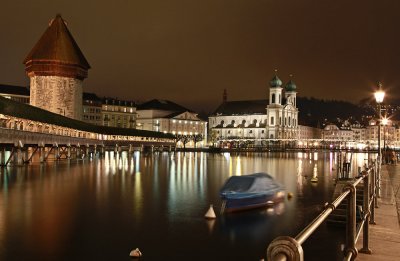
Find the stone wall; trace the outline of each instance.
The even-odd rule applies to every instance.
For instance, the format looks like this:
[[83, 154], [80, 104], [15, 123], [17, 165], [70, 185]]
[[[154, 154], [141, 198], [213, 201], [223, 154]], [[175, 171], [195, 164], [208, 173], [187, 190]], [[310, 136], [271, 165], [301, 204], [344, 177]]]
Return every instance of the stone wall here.
[[82, 120], [82, 94], [83, 90], [82, 85], [82, 81], [77, 79], [57, 76], [32, 76], [30, 79], [30, 104], [37, 107], [78, 120]]

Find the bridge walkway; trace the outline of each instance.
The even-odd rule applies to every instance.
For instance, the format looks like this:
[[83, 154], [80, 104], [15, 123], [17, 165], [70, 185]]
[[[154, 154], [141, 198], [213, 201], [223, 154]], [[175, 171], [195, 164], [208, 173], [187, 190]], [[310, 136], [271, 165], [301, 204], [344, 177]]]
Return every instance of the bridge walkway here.
[[[372, 255], [360, 253], [357, 256], [356, 260], [365, 261], [396, 261], [400, 260], [400, 164], [396, 165], [383, 165], [382, 168], [381, 194], [381, 198], [378, 199], [378, 206], [380, 207], [375, 209], [375, 217], [376, 225], [370, 225], [370, 230], [369, 234], [370, 238], [369, 242], [369, 246], [372, 252]], [[359, 240], [357, 246], [358, 250], [362, 248], [362, 240]], [[361, 234], [359, 238], [363, 238]]]

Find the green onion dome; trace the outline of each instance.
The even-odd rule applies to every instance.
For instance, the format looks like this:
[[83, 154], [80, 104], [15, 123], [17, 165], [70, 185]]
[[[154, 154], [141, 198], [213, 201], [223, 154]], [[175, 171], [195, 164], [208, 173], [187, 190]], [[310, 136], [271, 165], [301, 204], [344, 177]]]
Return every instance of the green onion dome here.
[[274, 77], [270, 82], [270, 86], [274, 88], [276, 87], [280, 87], [282, 86], [282, 82], [278, 77], [276, 74]]
[[296, 87], [297, 88], [295, 83], [291, 80], [286, 84], [285, 89], [285, 91], [289, 92], [293, 92], [296, 91]]

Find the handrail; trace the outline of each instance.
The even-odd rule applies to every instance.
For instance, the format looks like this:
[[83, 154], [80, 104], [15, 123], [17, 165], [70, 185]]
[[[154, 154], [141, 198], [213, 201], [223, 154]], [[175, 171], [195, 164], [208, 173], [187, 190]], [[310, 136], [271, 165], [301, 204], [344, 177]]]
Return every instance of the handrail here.
[[[269, 245], [267, 251], [267, 260], [272, 261], [304, 261], [302, 245], [309, 237], [327, 218], [339, 205], [343, 200], [348, 199], [347, 221], [346, 226], [347, 241], [344, 250], [344, 260], [354, 260], [359, 252], [355, 247], [362, 230], [363, 232], [363, 246], [360, 252], [371, 254], [368, 244], [369, 240], [369, 224], [375, 224], [374, 217], [374, 207], [376, 206], [377, 186], [377, 178], [375, 164], [360, 173], [356, 180], [347, 184], [343, 189], [342, 193], [331, 203], [326, 203], [323, 211], [308, 225], [294, 238], [287, 236], [281, 236], [274, 239]], [[356, 186], [364, 180], [364, 193], [361, 217], [363, 219], [357, 227], [356, 218], [357, 209], [356, 200]]]

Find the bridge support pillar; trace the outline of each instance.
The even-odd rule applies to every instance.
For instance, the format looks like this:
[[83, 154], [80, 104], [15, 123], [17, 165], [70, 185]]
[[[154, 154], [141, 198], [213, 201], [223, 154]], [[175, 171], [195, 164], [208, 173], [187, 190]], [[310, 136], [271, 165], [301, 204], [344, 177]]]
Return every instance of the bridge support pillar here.
[[23, 163], [28, 164], [29, 162], [29, 153], [28, 153], [29, 151], [29, 147], [24, 150], [23, 151]]
[[68, 144], [66, 149], [67, 151], [66, 150], [66, 155], [67, 159], [71, 159], [71, 146], [72, 145]]
[[17, 146], [13, 149], [15, 149], [14, 160], [14, 164], [19, 165], [17, 166], [22, 165], [23, 165], [22, 151], [20, 146]]
[[97, 154], [97, 146], [95, 143], [93, 150], [93, 158], [95, 158]]
[[76, 148], [76, 156], [77, 160], [79, 158], [81, 158], [81, 149], [79, 143]]
[[89, 158], [90, 156], [90, 151], [89, 144], [87, 144], [85, 148], [85, 158]]
[[38, 148], [39, 152], [39, 159], [40, 163], [43, 163], [45, 160], [45, 148], [44, 146], [40, 146], [39, 144], [39, 150]]
[[143, 152], [144, 150], [144, 145], [142, 144], [140, 148], [140, 152]]
[[58, 160], [60, 159], [60, 149], [57, 144], [56, 146], [54, 146], [55, 159]]
[[128, 155], [131, 155], [133, 152], [133, 148], [132, 144], [129, 144]]
[[101, 147], [101, 156], [104, 156], [105, 152], [105, 147], [103, 144]]
[[117, 143], [114, 148], [114, 157], [118, 157], [117, 156], [119, 148]]
[[1, 148], [0, 155], [0, 164], [1, 166], [5, 165], [6, 161], [6, 157], [5, 156], [6, 152], [6, 148]]
[[155, 152], [154, 151], [154, 145], [151, 145], [151, 153]]
[[170, 144], [168, 151], [171, 152], [172, 152], [172, 146]]

